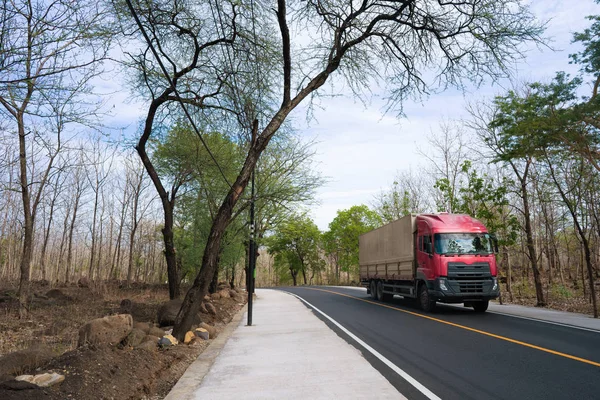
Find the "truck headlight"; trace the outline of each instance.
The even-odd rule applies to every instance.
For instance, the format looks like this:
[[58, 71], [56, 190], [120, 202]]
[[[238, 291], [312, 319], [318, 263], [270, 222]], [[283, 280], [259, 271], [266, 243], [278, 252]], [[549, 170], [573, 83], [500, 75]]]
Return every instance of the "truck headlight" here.
[[446, 285], [446, 281], [443, 279], [439, 279], [438, 284], [439, 284], [439, 288], [443, 291], [448, 291], [448, 289]]
[[492, 291], [497, 291], [498, 289], [498, 283], [497, 278], [492, 278], [493, 280], [493, 284]]

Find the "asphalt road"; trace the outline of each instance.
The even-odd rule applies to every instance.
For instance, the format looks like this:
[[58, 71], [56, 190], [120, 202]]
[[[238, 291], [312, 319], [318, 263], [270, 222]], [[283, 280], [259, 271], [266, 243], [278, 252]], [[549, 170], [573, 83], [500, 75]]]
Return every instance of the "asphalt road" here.
[[[600, 333], [491, 313], [477, 314], [470, 309], [442, 306], [433, 314], [425, 314], [397, 296], [390, 304], [373, 301], [366, 292], [350, 288], [314, 287], [290, 287], [283, 290], [296, 294], [332, 318], [440, 398], [464, 400], [501, 399], [600, 399]], [[410, 399], [426, 398], [422, 393], [324, 317], [314, 312], [343, 338], [363, 352], [364, 357], [378, 370], [403, 394]], [[378, 398], [374, 387], [373, 398]]]

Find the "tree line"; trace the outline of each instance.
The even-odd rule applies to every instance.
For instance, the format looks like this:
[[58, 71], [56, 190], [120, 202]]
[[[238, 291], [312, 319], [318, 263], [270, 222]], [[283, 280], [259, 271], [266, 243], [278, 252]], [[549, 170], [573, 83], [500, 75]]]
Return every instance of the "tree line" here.
[[[288, 174], [299, 165], [285, 157], [296, 148], [289, 139], [290, 116], [300, 104], [318, 105], [319, 94], [326, 94], [327, 84], [347, 86], [355, 96], [367, 99], [370, 79], [379, 79], [388, 87], [389, 110], [401, 112], [402, 102], [409, 96], [420, 96], [440, 87], [505, 76], [512, 61], [522, 55], [524, 42], [543, 43], [543, 26], [519, 0], [478, 0], [437, 2], [389, 1], [276, 2], [248, 1], [151, 1], [122, 0], [90, 3], [66, 1], [3, 0], [0, 12], [3, 29], [0, 38], [0, 99], [4, 137], [14, 144], [5, 177], [14, 174], [9, 191], [18, 194], [10, 200], [18, 205], [16, 237], [19, 242], [19, 298], [22, 316], [27, 315], [34, 254], [39, 246], [40, 226], [50, 226], [46, 190], [55, 178], [67, 145], [84, 140], [89, 131], [102, 131], [106, 111], [98, 81], [120, 76], [129, 93], [142, 101], [145, 111], [138, 130], [130, 138], [158, 201], [158, 226], [171, 299], [181, 296], [181, 281], [191, 281], [172, 334], [181, 340], [217, 274], [232, 238], [252, 224], [242, 223], [248, 202], [247, 188], [254, 173], [267, 177], [274, 168]], [[92, 169], [82, 173], [92, 206], [88, 211], [87, 242], [89, 260], [85, 266], [92, 277], [100, 276], [104, 255], [108, 209], [101, 206], [108, 162], [94, 150], [80, 161]], [[187, 131], [192, 141], [189, 146], [160, 148], [181, 130]], [[181, 159], [170, 151], [196, 149], [196, 160]], [[271, 206], [279, 211], [293, 207], [290, 203], [271, 197]], [[142, 225], [132, 221], [127, 233], [134, 239]], [[286, 212], [269, 219], [262, 217], [268, 231]], [[126, 214], [134, 214], [144, 206], [133, 202]], [[48, 210], [47, 225], [41, 223], [41, 209]], [[69, 152], [68, 163], [76, 164], [77, 157]], [[277, 192], [277, 184], [263, 183]], [[297, 184], [277, 177], [288, 186]], [[346, 262], [340, 246], [340, 263]], [[269, 150], [282, 151], [267, 157]]]

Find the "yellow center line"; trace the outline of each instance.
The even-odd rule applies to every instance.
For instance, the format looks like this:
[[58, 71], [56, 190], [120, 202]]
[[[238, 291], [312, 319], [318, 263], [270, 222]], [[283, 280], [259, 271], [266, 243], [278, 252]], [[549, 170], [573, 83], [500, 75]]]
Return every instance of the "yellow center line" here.
[[307, 289], [330, 293], [350, 298], [401, 312], [430, 320], [480, 334], [523, 346], [570, 359], [598, 367], [600, 367], [600, 363], [589, 360], [568, 354], [549, 349], [531, 344], [499, 335], [473, 328], [433, 317], [383, 304], [369, 300], [329, 290], [314, 288], [304, 288]]

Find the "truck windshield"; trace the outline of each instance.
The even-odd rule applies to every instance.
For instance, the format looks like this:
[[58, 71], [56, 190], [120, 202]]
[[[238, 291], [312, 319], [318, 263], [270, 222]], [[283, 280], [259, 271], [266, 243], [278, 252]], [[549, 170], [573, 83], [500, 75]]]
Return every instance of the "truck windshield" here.
[[492, 241], [490, 237], [487, 233], [450, 233], [448, 234], [435, 234], [434, 237], [435, 252], [442, 255], [457, 254], [489, 254], [493, 253]]

